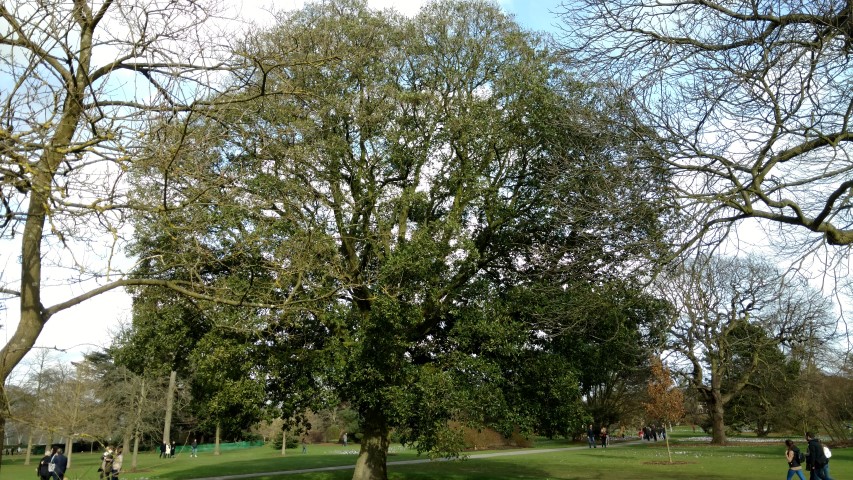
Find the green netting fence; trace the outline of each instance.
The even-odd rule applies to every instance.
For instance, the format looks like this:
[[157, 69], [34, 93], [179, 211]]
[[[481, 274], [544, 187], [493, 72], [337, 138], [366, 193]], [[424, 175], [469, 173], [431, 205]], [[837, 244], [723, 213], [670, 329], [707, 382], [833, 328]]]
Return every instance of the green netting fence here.
[[[263, 446], [265, 442], [258, 440], [256, 441], [230, 442], [231, 443], [220, 443], [220, 451], [224, 451], [248, 448], [248, 447]], [[211, 443], [204, 444], [199, 444], [197, 448], [197, 452], [212, 452], [215, 448], [215, 444]], [[177, 454], [189, 453], [193, 450], [190, 444], [184, 445], [176, 445]]]

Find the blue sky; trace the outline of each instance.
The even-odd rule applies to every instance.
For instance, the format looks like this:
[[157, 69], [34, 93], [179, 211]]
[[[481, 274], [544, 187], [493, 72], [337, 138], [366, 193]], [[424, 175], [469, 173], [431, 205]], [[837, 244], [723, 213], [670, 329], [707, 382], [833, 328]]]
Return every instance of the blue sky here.
[[[493, 0], [507, 12], [513, 14], [520, 23], [531, 30], [542, 30], [555, 31], [554, 25], [559, 22], [553, 12], [560, 10], [560, 5], [564, 0]], [[288, 10], [300, 8], [305, 4], [305, 0], [279, 0], [273, 3], [269, 0], [242, 0], [242, 6], [235, 6], [241, 16], [253, 19], [262, 24], [268, 24], [273, 17], [263, 12], [265, 8], [274, 5], [273, 10], [278, 9]], [[392, 8], [407, 15], [414, 15], [427, 0], [368, 0], [368, 4], [374, 8]]]
[[559, 24], [559, 19], [553, 12], [561, 11], [560, 5], [563, 1], [547, 0], [507, 0], [500, 3], [504, 10], [515, 15], [518, 22], [528, 28], [534, 30], [547, 31], [556, 32], [555, 24]]

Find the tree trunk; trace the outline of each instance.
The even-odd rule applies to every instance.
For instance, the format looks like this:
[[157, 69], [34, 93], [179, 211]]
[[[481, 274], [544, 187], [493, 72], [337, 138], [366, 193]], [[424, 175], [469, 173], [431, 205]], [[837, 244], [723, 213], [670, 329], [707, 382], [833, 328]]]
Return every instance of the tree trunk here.
[[125, 429], [123, 433], [123, 438], [122, 447], [123, 455], [131, 452], [130, 441], [134, 430], [134, 426], [132, 422], [130, 422]]
[[0, 382], [0, 464], [2, 464], [3, 456], [3, 450], [5, 447], [4, 443], [5, 437], [5, 429], [6, 421], [8, 414], [7, 404], [5, 401], [6, 396], [3, 388], [3, 384]]
[[217, 422], [215, 434], [215, 443], [214, 450], [213, 454], [216, 456], [220, 455], [220, 442], [221, 426], [219, 422]]
[[30, 465], [31, 459], [31, 454], [33, 447], [33, 431], [31, 426], [29, 430], [27, 445], [27, 448], [24, 465]]
[[282, 434], [282, 441], [281, 456], [285, 456], [286, 454], [286, 449], [287, 431], [283, 429]]
[[67, 468], [71, 469], [72, 465], [73, 442], [73, 435], [69, 435], [66, 440], [65, 447], [64, 446], [65, 454], [67, 461]]
[[142, 405], [146, 398], [146, 384], [144, 376], [141, 380], [140, 393], [137, 403], [137, 409], [134, 421], [134, 444], [131, 462], [131, 471], [135, 471], [137, 467], [138, 447], [139, 446], [140, 428], [142, 413]]
[[726, 436], [724, 420], [724, 406], [721, 398], [718, 392], [714, 392], [712, 399], [712, 403], [710, 406], [710, 413], [712, 424], [712, 444], [721, 445], [726, 443]]
[[124, 456], [124, 452], [131, 452], [130, 441], [130, 433], [131, 429], [130, 429], [126, 432], [124, 440], [123, 438], [122, 448], [123, 454]]
[[2, 464], [2, 453], [5, 446], [5, 425], [10, 413], [4, 386], [14, 368], [31, 349], [42, 330], [46, 319], [42, 313], [44, 309], [41, 300], [41, 260], [42, 254], [41, 245], [46, 209], [49, 202], [47, 193], [51, 186], [50, 174], [43, 168], [37, 168], [33, 181], [32, 196], [29, 200], [28, 212], [22, 239], [20, 310], [18, 327], [0, 351], [0, 464]]
[[134, 441], [131, 466], [130, 471], [136, 471], [137, 467], [137, 460], [140, 437], [139, 429], [137, 429], [134, 435]]
[[756, 432], [756, 436], [760, 438], [767, 437], [769, 433], [769, 428], [766, 422], [762, 419], [756, 421], [756, 426], [755, 430]]
[[363, 434], [360, 451], [353, 475], [353, 480], [387, 480], [387, 457], [389, 445], [389, 429], [384, 419], [380, 413], [375, 412], [365, 416], [365, 422], [363, 426]]
[[[174, 394], [176, 386], [176, 370], [171, 370], [166, 402], [166, 407], [163, 438], [163, 443], [171, 446], [170, 435], [170, 430], [174, 397]], [[173, 456], [174, 452], [172, 452]]]

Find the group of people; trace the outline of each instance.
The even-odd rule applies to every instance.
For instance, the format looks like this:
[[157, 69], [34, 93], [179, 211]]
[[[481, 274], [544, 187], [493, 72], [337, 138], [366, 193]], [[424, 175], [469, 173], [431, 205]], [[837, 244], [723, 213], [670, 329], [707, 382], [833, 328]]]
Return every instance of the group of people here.
[[165, 442], [161, 443], [160, 449], [160, 453], [159, 458], [173, 458], [176, 453], [176, 442], [172, 441], [171, 443]]
[[119, 446], [118, 447], [108, 446], [102, 457], [101, 467], [98, 469], [99, 475], [99, 479], [104, 480], [118, 480], [123, 461], [123, 455], [122, 453], [123, 447]]
[[810, 480], [832, 480], [829, 473], [829, 458], [831, 455], [827, 447], [823, 446], [818, 438], [817, 438], [810, 432], [806, 432], [807, 452], [802, 454], [798, 447], [790, 439], [785, 441], [787, 449], [785, 454], [789, 467], [787, 475], [787, 480], [791, 480], [795, 475], [801, 480], [805, 480], [803, 472], [803, 462], [805, 462], [805, 467], [810, 473]]
[[661, 439], [666, 439], [666, 428], [662, 425], [660, 426], [653, 425], [642, 427], [638, 432], [638, 436], [641, 440], [652, 441], [656, 441], [660, 438]]
[[63, 454], [62, 448], [54, 447], [50, 449], [40, 461], [37, 468], [37, 474], [40, 480], [63, 480], [68, 466], [68, 459]]
[[[596, 432], [592, 424], [589, 424], [587, 431], [588, 442], [589, 444], [589, 448], [597, 448], [596, 441]], [[602, 448], [606, 448], [608, 444], [609, 437], [607, 429], [604, 425], [599, 429], [598, 435]]]
[[[68, 467], [68, 459], [63, 453], [63, 449], [59, 447], [52, 447], [39, 462], [37, 469], [37, 476], [42, 480], [63, 480]], [[101, 465], [98, 470], [100, 480], [118, 480], [123, 461], [122, 447], [116, 447], [108, 446], [102, 457]]]

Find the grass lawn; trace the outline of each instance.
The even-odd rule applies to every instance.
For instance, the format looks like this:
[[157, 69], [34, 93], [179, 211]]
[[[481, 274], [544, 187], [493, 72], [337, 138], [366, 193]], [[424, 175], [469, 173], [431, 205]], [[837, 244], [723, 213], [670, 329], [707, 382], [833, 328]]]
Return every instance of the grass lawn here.
[[[691, 480], [731, 479], [780, 480], [788, 469], [783, 458], [784, 446], [781, 442], [765, 445], [750, 444], [715, 447], [694, 443], [682, 443], [674, 439], [672, 444], [673, 464], [669, 464], [667, 451], [663, 442], [616, 446], [606, 449], [588, 449], [582, 444], [570, 444], [564, 441], [539, 442], [536, 448], [582, 447], [554, 452], [477, 458], [478, 452], [471, 453], [472, 457], [462, 461], [442, 462], [408, 465], [389, 465], [389, 477], [393, 480], [417, 480], [438, 479], [461, 480], [512, 479], [564, 479], [568, 480], [613, 479], [678, 479]], [[200, 452], [198, 459], [184, 453], [173, 459], [159, 459], [156, 453], [144, 452], [138, 458], [137, 472], [129, 472], [130, 456], [125, 457], [126, 470], [121, 477], [126, 480], [145, 480], [166, 479], [183, 480], [230, 475], [354, 465], [358, 446], [343, 447], [339, 445], [310, 445], [305, 455], [291, 449], [283, 458], [271, 447], [257, 447], [223, 452], [220, 456]], [[74, 453], [68, 478], [74, 480], [93, 480], [98, 478], [99, 454]], [[23, 456], [4, 457], [0, 478], [11, 480], [34, 478], [36, 458], [30, 466], [23, 466]], [[286, 479], [293, 480], [349, 480], [353, 470], [345, 470], [283, 475], [267, 475], [252, 477], [260, 480]], [[831, 473], [836, 480], [853, 478], [853, 449], [833, 449]], [[394, 446], [389, 462], [421, 459], [413, 451]], [[680, 432], [676, 437], [686, 437], [686, 433]], [[805, 442], [795, 440], [802, 448]]]

